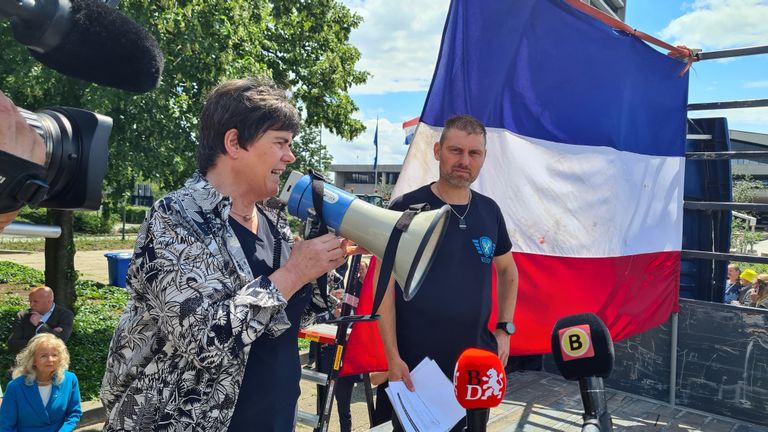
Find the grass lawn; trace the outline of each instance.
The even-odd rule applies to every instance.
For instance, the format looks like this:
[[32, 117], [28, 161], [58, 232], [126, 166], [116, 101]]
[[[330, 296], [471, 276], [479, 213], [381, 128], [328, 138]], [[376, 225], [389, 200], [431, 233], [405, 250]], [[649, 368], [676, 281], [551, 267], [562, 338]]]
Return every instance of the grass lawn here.
[[[72, 335], [68, 342], [71, 359], [70, 369], [77, 375], [83, 400], [98, 399], [101, 380], [103, 376], [107, 353], [115, 326], [128, 298], [124, 289], [90, 281], [78, 281], [76, 285], [77, 299], [74, 310], [76, 316]], [[7, 261], [0, 261], [0, 370], [5, 371], [13, 364], [13, 356], [8, 352], [7, 341], [18, 311], [28, 307], [27, 293], [31, 287], [44, 284], [44, 273], [37, 270]], [[4, 387], [7, 383], [7, 375], [1, 372], [0, 379]]]
[[[77, 300], [75, 306], [75, 319], [73, 333], [67, 344], [70, 351], [71, 361], [70, 368], [78, 377], [83, 401], [99, 399], [99, 391], [104, 371], [108, 349], [115, 327], [128, 299], [125, 289], [85, 280], [76, 282]], [[7, 341], [18, 311], [28, 307], [27, 298], [29, 288], [43, 284], [44, 280], [43, 272], [21, 265], [6, 261], [0, 261], [0, 382], [5, 389], [8, 380], [5, 372], [15, 361], [8, 351]], [[299, 350], [307, 350], [309, 342], [305, 340], [299, 340]]]

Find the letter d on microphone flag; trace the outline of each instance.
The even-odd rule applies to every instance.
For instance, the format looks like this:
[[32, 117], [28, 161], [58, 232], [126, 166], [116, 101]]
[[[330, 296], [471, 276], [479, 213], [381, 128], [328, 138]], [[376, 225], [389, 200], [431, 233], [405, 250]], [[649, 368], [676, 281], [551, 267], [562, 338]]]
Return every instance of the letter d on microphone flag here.
[[[483, 169], [472, 188], [495, 199], [504, 214], [520, 276], [515, 318], [517, 330], [511, 339], [511, 354], [518, 355], [550, 352], [550, 332], [559, 317], [585, 312], [596, 312], [618, 341], [659, 325], [678, 309], [682, 230], [688, 75], [678, 76], [685, 63], [657, 52], [635, 37], [613, 29], [559, 0], [452, 0], [432, 84], [392, 198], [438, 179], [439, 171], [432, 150], [448, 117], [468, 112], [487, 126], [487, 155]], [[351, 342], [347, 357], [355, 356]]]

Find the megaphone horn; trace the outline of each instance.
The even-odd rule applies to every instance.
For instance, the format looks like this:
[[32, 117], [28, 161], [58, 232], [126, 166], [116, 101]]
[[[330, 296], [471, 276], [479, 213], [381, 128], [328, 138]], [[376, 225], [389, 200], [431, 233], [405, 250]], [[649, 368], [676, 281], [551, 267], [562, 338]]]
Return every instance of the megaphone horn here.
[[[322, 213], [325, 224], [341, 236], [352, 240], [378, 257], [382, 258], [391, 234], [402, 213], [380, 208], [368, 203], [345, 191], [326, 183], [324, 187], [323, 206]], [[410, 300], [417, 292], [432, 263], [436, 251], [445, 231], [450, 213], [450, 209], [446, 204], [441, 209], [421, 212], [414, 217], [407, 231], [403, 233], [397, 248], [393, 270], [394, 277], [402, 289], [405, 300]], [[278, 199], [287, 205], [288, 213], [302, 220], [306, 220], [312, 207], [312, 177], [295, 171], [290, 174]]]

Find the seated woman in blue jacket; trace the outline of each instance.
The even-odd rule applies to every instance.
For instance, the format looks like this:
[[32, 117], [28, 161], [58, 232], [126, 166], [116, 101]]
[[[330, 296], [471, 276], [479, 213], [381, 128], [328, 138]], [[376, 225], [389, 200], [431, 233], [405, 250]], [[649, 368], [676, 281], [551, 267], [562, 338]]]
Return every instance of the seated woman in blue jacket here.
[[78, 381], [74, 374], [66, 370], [69, 365], [69, 353], [63, 341], [52, 334], [45, 333], [34, 336], [16, 358], [16, 365], [13, 371], [13, 379], [7, 386], [0, 410], [0, 432], [73, 432], [82, 414]]

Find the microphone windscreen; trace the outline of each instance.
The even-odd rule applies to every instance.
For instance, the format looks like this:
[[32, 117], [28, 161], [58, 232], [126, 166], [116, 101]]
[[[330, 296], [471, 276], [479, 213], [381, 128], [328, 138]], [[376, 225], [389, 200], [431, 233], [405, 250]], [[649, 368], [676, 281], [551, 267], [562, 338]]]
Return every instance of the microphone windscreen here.
[[562, 318], [556, 323], [552, 333], [551, 344], [553, 358], [562, 376], [569, 380], [576, 380], [587, 377], [597, 377], [608, 378], [612, 370], [614, 359], [614, 349], [610, 333], [601, 319], [592, 313], [583, 313]]
[[477, 348], [469, 348], [462, 353], [457, 361], [454, 373], [454, 389], [456, 398], [460, 405], [466, 409], [489, 408], [498, 406], [503, 399], [506, 388], [506, 378], [503, 365], [495, 353]]
[[100, 0], [73, 0], [71, 13], [72, 25], [59, 44], [54, 48], [44, 53], [29, 50], [33, 57], [43, 64], [67, 76], [118, 89], [141, 93], [151, 90], [159, 84], [164, 64], [164, 58], [155, 39], [149, 32], [115, 9], [108, 6]]

